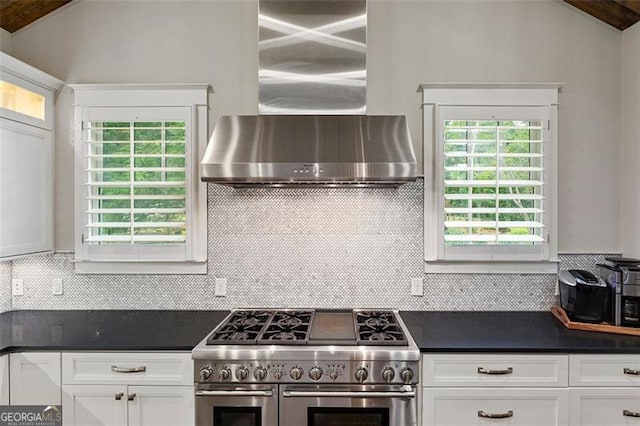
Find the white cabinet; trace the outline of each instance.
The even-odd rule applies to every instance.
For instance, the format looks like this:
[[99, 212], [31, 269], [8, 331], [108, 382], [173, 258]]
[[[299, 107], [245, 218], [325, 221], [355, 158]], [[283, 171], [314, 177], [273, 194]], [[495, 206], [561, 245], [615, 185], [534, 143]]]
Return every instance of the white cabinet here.
[[9, 359], [10, 367], [9, 371], [10, 393], [10, 404], [15, 405], [61, 405], [61, 374], [60, 353], [46, 353], [28, 352], [26, 353], [11, 353]]
[[193, 387], [185, 386], [134, 386], [112, 385], [64, 385], [63, 412], [63, 424], [68, 425], [124, 425], [136, 426], [149, 425], [194, 426], [194, 402]]
[[422, 413], [423, 425], [462, 425], [485, 424], [532, 425], [569, 425], [568, 389], [568, 359], [566, 355], [508, 354], [426, 354], [423, 359], [423, 404]]
[[571, 388], [570, 393], [571, 425], [594, 426], [623, 426], [640, 425], [640, 387], [633, 388]]
[[0, 358], [0, 405], [9, 405], [9, 355], [2, 355]]
[[570, 371], [570, 391], [571, 425], [609, 425], [613, 426], [622, 425], [640, 425], [640, 355], [569, 355]]
[[424, 392], [423, 425], [453, 426], [482, 424], [511, 425], [543, 425], [547, 426], [568, 424], [567, 389], [513, 388], [425, 388]]
[[63, 385], [63, 424], [68, 425], [127, 425], [127, 405], [126, 386], [110, 385]]
[[0, 260], [29, 254], [53, 251], [53, 107], [56, 90], [64, 83], [0, 51]]
[[66, 353], [62, 354], [63, 376], [63, 424], [70, 425], [194, 425], [194, 415], [193, 364], [190, 353], [107, 353]]
[[52, 154], [52, 135], [51, 131], [0, 118], [0, 194], [0, 258], [49, 251], [53, 249], [53, 221], [52, 198], [53, 189]]
[[479, 386], [500, 387], [566, 387], [568, 380], [568, 360], [566, 355], [494, 354], [496, 355], [474, 354], [466, 355], [434, 354], [424, 358], [422, 383], [426, 386], [432, 387], [475, 387]]

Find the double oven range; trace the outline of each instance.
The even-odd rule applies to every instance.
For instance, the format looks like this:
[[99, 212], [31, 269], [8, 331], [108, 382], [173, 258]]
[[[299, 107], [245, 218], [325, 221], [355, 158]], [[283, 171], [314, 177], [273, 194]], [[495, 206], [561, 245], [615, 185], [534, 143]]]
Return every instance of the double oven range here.
[[325, 426], [332, 425], [387, 426], [415, 426], [417, 421], [417, 402], [416, 393], [419, 374], [419, 351], [397, 312], [376, 310], [288, 310], [254, 309], [233, 311], [191, 352], [194, 360], [196, 422], [197, 426]]

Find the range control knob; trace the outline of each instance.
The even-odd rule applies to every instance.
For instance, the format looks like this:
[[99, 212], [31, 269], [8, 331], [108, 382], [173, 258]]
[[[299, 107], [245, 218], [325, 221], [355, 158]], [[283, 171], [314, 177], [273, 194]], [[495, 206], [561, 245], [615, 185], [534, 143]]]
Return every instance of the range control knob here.
[[329, 374], [330, 379], [334, 381], [338, 378], [339, 374], [338, 371], [334, 370], [331, 370]]
[[391, 383], [393, 380], [395, 376], [395, 370], [391, 367], [388, 366], [384, 368], [382, 372], [382, 376], [383, 380], [387, 383]]
[[401, 378], [405, 384], [410, 384], [413, 377], [413, 373], [411, 369], [407, 367], [406, 367], [401, 370], [400, 375]]
[[356, 380], [360, 383], [364, 383], [364, 382], [368, 377], [368, 373], [367, 369], [363, 367], [359, 367], [356, 371], [354, 375]]
[[290, 377], [295, 381], [297, 381], [301, 379], [303, 375], [303, 370], [299, 367], [292, 367], [290, 371]]
[[283, 374], [284, 373], [280, 370], [275, 370], [273, 373], [273, 375], [276, 380], [280, 380], [282, 378]]
[[316, 366], [315, 366], [310, 369], [309, 374], [310, 378], [315, 381], [319, 380], [322, 376], [323, 372], [321, 368]]
[[265, 379], [267, 375], [267, 370], [262, 367], [257, 367], [254, 372], [254, 376], [256, 380], [261, 381], [265, 380]]
[[243, 381], [247, 379], [249, 372], [250, 371], [246, 368], [244, 367], [240, 367], [235, 370], [236, 377], [239, 381]]
[[200, 378], [202, 382], [206, 381], [210, 379], [213, 373], [213, 370], [208, 366], [204, 366], [200, 371]]
[[229, 379], [231, 375], [231, 370], [230, 372], [229, 368], [223, 367], [225, 368], [221, 368], [218, 372], [218, 375], [221, 381], [224, 381]]

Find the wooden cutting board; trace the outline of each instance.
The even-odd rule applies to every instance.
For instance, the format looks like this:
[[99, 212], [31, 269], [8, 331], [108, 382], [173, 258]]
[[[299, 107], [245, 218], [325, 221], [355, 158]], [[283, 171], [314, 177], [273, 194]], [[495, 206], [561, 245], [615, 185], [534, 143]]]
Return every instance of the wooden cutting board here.
[[577, 330], [609, 333], [629, 335], [640, 336], [640, 328], [616, 326], [605, 323], [597, 324], [577, 322], [571, 321], [565, 311], [560, 306], [555, 306], [550, 309], [552, 313], [567, 329]]

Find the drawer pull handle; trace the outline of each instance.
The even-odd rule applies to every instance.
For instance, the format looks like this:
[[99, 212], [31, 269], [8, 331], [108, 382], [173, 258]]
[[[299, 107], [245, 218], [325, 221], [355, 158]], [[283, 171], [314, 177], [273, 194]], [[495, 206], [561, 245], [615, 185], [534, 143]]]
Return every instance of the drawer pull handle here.
[[628, 368], [624, 368], [623, 371], [624, 374], [633, 375], [640, 375], [640, 370], [636, 370]]
[[115, 366], [111, 366], [111, 370], [112, 372], [123, 373], [133, 373], [146, 372], [146, 366], [135, 367], [129, 368], [124, 368], [120, 367], [113, 365]]
[[128, 401], [133, 401], [135, 399], [136, 395], [136, 393], [131, 393], [129, 394], [128, 395]]
[[121, 400], [124, 395], [124, 393], [123, 392], [119, 392], [115, 394], [115, 400]]
[[623, 416], [630, 417], [640, 418], [640, 412], [635, 412], [628, 410], [624, 409], [623, 412]]
[[505, 413], [487, 413], [480, 409], [477, 413], [478, 417], [484, 418], [495, 419], [500, 419], [513, 417], [514, 414], [512, 410], [509, 410]]
[[506, 368], [508, 369], [500, 370], [496, 370], [486, 369], [482, 367], [478, 367], [477, 372], [478, 374], [497, 375], [503, 375], [512, 374], [513, 372], [513, 368], [511, 367]]

